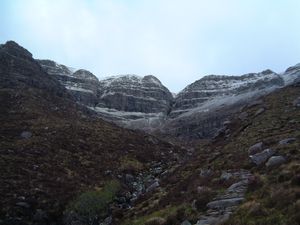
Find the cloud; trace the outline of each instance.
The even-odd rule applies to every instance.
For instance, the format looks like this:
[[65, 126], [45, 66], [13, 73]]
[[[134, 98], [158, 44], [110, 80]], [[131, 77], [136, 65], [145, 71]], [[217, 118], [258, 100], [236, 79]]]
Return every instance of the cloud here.
[[300, 24], [300, 16], [297, 10], [300, 6], [298, 0], [274, 1], [268, 0], [264, 1], [254, 0], [213, 0], [209, 1], [199, 0], [125, 0], [86, 0], [14, 0], [7, 1], [3, 0], [0, 4], [1, 8], [6, 11], [0, 18], [6, 23], [2, 25], [0, 31], [5, 33], [0, 40], [5, 38], [14, 39], [34, 53], [36, 58], [49, 58], [73, 67], [88, 69], [99, 77], [118, 74], [131, 73], [143, 75], [154, 74], [167, 86], [173, 91], [178, 91], [188, 84], [207, 74], [239, 74], [258, 71], [268, 67], [272, 69], [281, 71], [286, 67], [300, 61], [300, 32], [297, 28]]

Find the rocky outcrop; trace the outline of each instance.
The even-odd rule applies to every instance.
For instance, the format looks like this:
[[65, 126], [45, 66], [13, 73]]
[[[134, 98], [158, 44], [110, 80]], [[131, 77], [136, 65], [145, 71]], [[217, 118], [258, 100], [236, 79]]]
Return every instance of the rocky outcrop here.
[[232, 176], [239, 180], [238, 182], [233, 184], [225, 190], [225, 192], [219, 195], [212, 201], [207, 204], [208, 209], [206, 213], [200, 217], [196, 224], [197, 225], [202, 225], [223, 224], [227, 220], [228, 220], [230, 216], [235, 210], [244, 200], [244, 196], [247, 190], [249, 182], [249, 179], [251, 179], [252, 175], [249, 171], [243, 170], [238, 171], [233, 172], [235, 173], [229, 172]]
[[120, 111], [132, 112], [153, 113], [167, 113], [170, 109], [173, 99], [172, 95], [167, 88], [163, 86], [159, 80], [155, 77], [151, 75], [141, 77], [134, 75], [123, 75], [125, 76], [114, 77], [108, 78], [100, 81], [100, 93], [99, 102], [97, 106], [102, 107], [112, 108], [116, 109]]
[[39, 64], [32, 58], [32, 54], [28, 51], [16, 43], [12, 41], [8, 41], [6, 44], [0, 45], [0, 88], [14, 88], [22, 86], [31, 85], [32, 87], [42, 89], [50, 92], [55, 95], [68, 97], [64, 89], [57, 81], [57, 80], [45, 73]]
[[122, 76], [111, 77], [101, 80], [100, 79], [98, 104], [93, 109], [109, 120], [117, 121], [121, 125], [130, 128], [146, 130], [159, 126], [165, 118], [170, 110], [173, 101], [173, 97], [169, 90], [164, 86], [161, 83], [155, 76], [149, 75], [142, 77], [134, 75], [120, 75]]
[[168, 120], [164, 128], [165, 133], [179, 137], [202, 138], [206, 138], [213, 137], [222, 126], [223, 122], [232, 114], [236, 112], [242, 107], [254, 100], [260, 96], [268, 93], [284, 85], [284, 81], [279, 74], [274, 73], [270, 70], [266, 70], [260, 73], [253, 73], [240, 76], [219, 76], [213, 75], [207, 76], [199, 80], [188, 86], [176, 96], [174, 104]]
[[300, 63], [288, 68], [285, 72], [281, 74], [281, 76], [284, 80], [286, 85], [288, 85], [299, 81], [300, 75]]
[[[237, 101], [240, 99], [236, 98], [224, 99], [224, 97], [231, 96], [235, 97], [244, 94], [256, 92], [259, 92], [259, 90], [264, 90], [274, 86], [282, 86], [284, 83], [282, 79], [279, 75], [275, 73], [270, 70], [267, 70], [257, 74], [253, 73], [240, 76], [220, 76], [214, 75], [206, 76], [188, 86], [182, 91], [177, 95], [176, 100], [171, 114], [180, 114], [185, 113], [188, 109], [192, 109], [203, 106], [207, 102], [213, 100], [217, 100], [221, 103], [225, 103], [231, 100], [231, 102]], [[218, 102], [213, 102], [210, 104], [218, 104]]]
[[97, 77], [90, 72], [86, 70], [81, 69], [74, 72], [72, 68], [62, 65], [50, 60], [37, 60], [42, 67], [47, 73], [55, 78], [73, 95], [77, 102], [87, 106], [95, 106], [97, 103], [97, 93], [99, 85], [99, 81], [98, 81]]

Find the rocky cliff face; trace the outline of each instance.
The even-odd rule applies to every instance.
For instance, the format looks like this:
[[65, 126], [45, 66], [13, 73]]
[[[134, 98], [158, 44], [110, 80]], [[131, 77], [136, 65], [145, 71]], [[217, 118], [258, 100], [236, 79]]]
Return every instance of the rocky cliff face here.
[[247, 93], [260, 92], [260, 90], [264, 90], [274, 86], [282, 86], [284, 83], [282, 78], [277, 74], [269, 70], [267, 70], [260, 73], [256, 73], [248, 74], [240, 76], [222, 76], [214, 75], [206, 76], [199, 80], [189, 85], [182, 91], [177, 95], [173, 109], [172, 114], [180, 114], [190, 110], [191, 108], [195, 108], [203, 105], [207, 102], [217, 98], [221, 98], [223, 99], [227, 96], [236, 96]]
[[142, 77], [135, 75], [123, 75], [107, 78], [99, 81], [93, 74], [85, 70], [78, 70], [74, 72], [74, 69], [68, 67], [49, 60], [38, 60], [43, 69], [49, 74], [56, 78], [75, 98], [78, 102], [89, 107], [98, 113], [102, 118], [116, 123], [124, 127], [136, 129], [151, 130], [155, 127], [161, 126], [171, 108], [173, 101], [173, 97], [169, 90], [153, 75], [149, 75]]
[[156, 77], [150, 75], [142, 77], [134, 75], [121, 75], [123, 76], [112, 77], [101, 80], [100, 83], [98, 103], [94, 110], [109, 119], [115, 121], [119, 124], [126, 127], [137, 129], [150, 130], [154, 127], [160, 126], [162, 121], [164, 120], [171, 108], [173, 97], [169, 90], [164, 86], [161, 83]]
[[122, 111], [132, 112], [153, 113], [167, 113], [170, 109], [173, 99], [172, 95], [167, 88], [163, 86], [159, 80], [155, 77], [151, 75], [141, 77], [134, 75], [123, 75], [125, 76], [114, 77], [108, 78], [100, 81], [100, 93], [99, 102], [97, 106], [104, 107], [113, 108]]
[[99, 81], [98, 81], [97, 77], [90, 72], [82, 69], [75, 71], [72, 68], [62, 65], [50, 60], [37, 60], [44, 70], [49, 74], [56, 78], [74, 97], [76, 101], [88, 106], [95, 106], [97, 103], [97, 93], [99, 85]]
[[240, 76], [220, 76], [214, 75], [206, 76], [188, 86], [176, 96], [175, 103], [170, 114], [169, 119], [164, 126], [163, 132], [168, 133], [166, 134], [179, 137], [202, 138], [207, 138], [211, 137], [222, 127], [223, 123], [232, 113], [237, 111], [244, 105], [260, 96], [268, 93], [277, 88], [284, 86], [284, 81], [280, 75], [275, 73], [270, 70], [267, 70], [260, 73], [253, 73]]
[[36, 88], [41, 88], [52, 93], [56, 95], [70, 97], [66, 93], [64, 89], [54, 77], [50, 77], [32, 57], [32, 54], [22, 47], [12, 41], [8, 41], [5, 45], [0, 45], [0, 72], [1, 76], [0, 79], [1, 83], [0, 84], [2, 88], [14, 88], [18, 85], [19, 86], [23, 86], [30, 85]]

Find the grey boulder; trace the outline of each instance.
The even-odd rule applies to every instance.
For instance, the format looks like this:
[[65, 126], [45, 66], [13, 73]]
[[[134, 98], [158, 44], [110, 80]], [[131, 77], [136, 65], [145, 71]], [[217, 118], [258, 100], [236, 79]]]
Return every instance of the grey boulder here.
[[285, 138], [287, 139], [282, 139], [284, 140], [279, 141], [279, 145], [285, 145], [290, 144], [296, 141], [296, 138]]
[[239, 205], [244, 199], [243, 197], [238, 197], [236, 198], [225, 199], [217, 200], [213, 201], [208, 203], [207, 206], [208, 208], [213, 209], [224, 209], [230, 207]]
[[274, 150], [270, 149], [265, 149], [265, 150], [261, 152], [250, 156], [251, 161], [258, 166], [265, 162], [272, 156], [275, 154]]
[[282, 156], [273, 156], [267, 161], [266, 165], [268, 168], [272, 168], [277, 167], [283, 164], [284, 162], [285, 164], [286, 159]]
[[260, 143], [257, 143], [251, 146], [248, 150], [249, 155], [252, 155], [262, 151], [264, 146], [263, 142], [258, 142]]
[[26, 139], [28, 139], [32, 137], [32, 133], [28, 131], [24, 131], [20, 134], [21, 138]]

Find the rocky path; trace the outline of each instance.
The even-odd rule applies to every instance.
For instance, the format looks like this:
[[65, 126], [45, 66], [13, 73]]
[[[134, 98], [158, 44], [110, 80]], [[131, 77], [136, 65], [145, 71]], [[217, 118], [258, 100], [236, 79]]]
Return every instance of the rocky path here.
[[233, 184], [228, 188], [227, 188], [225, 192], [219, 195], [207, 204], [208, 209], [204, 215], [200, 217], [196, 225], [217, 225], [222, 223], [226, 221], [239, 204], [244, 200], [244, 196], [247, 189], [250, 177], [252, 176], [250, 172], [246, 170], [240, 170], [238, 171], [229, 171], [227, 172], [239, 181]]

